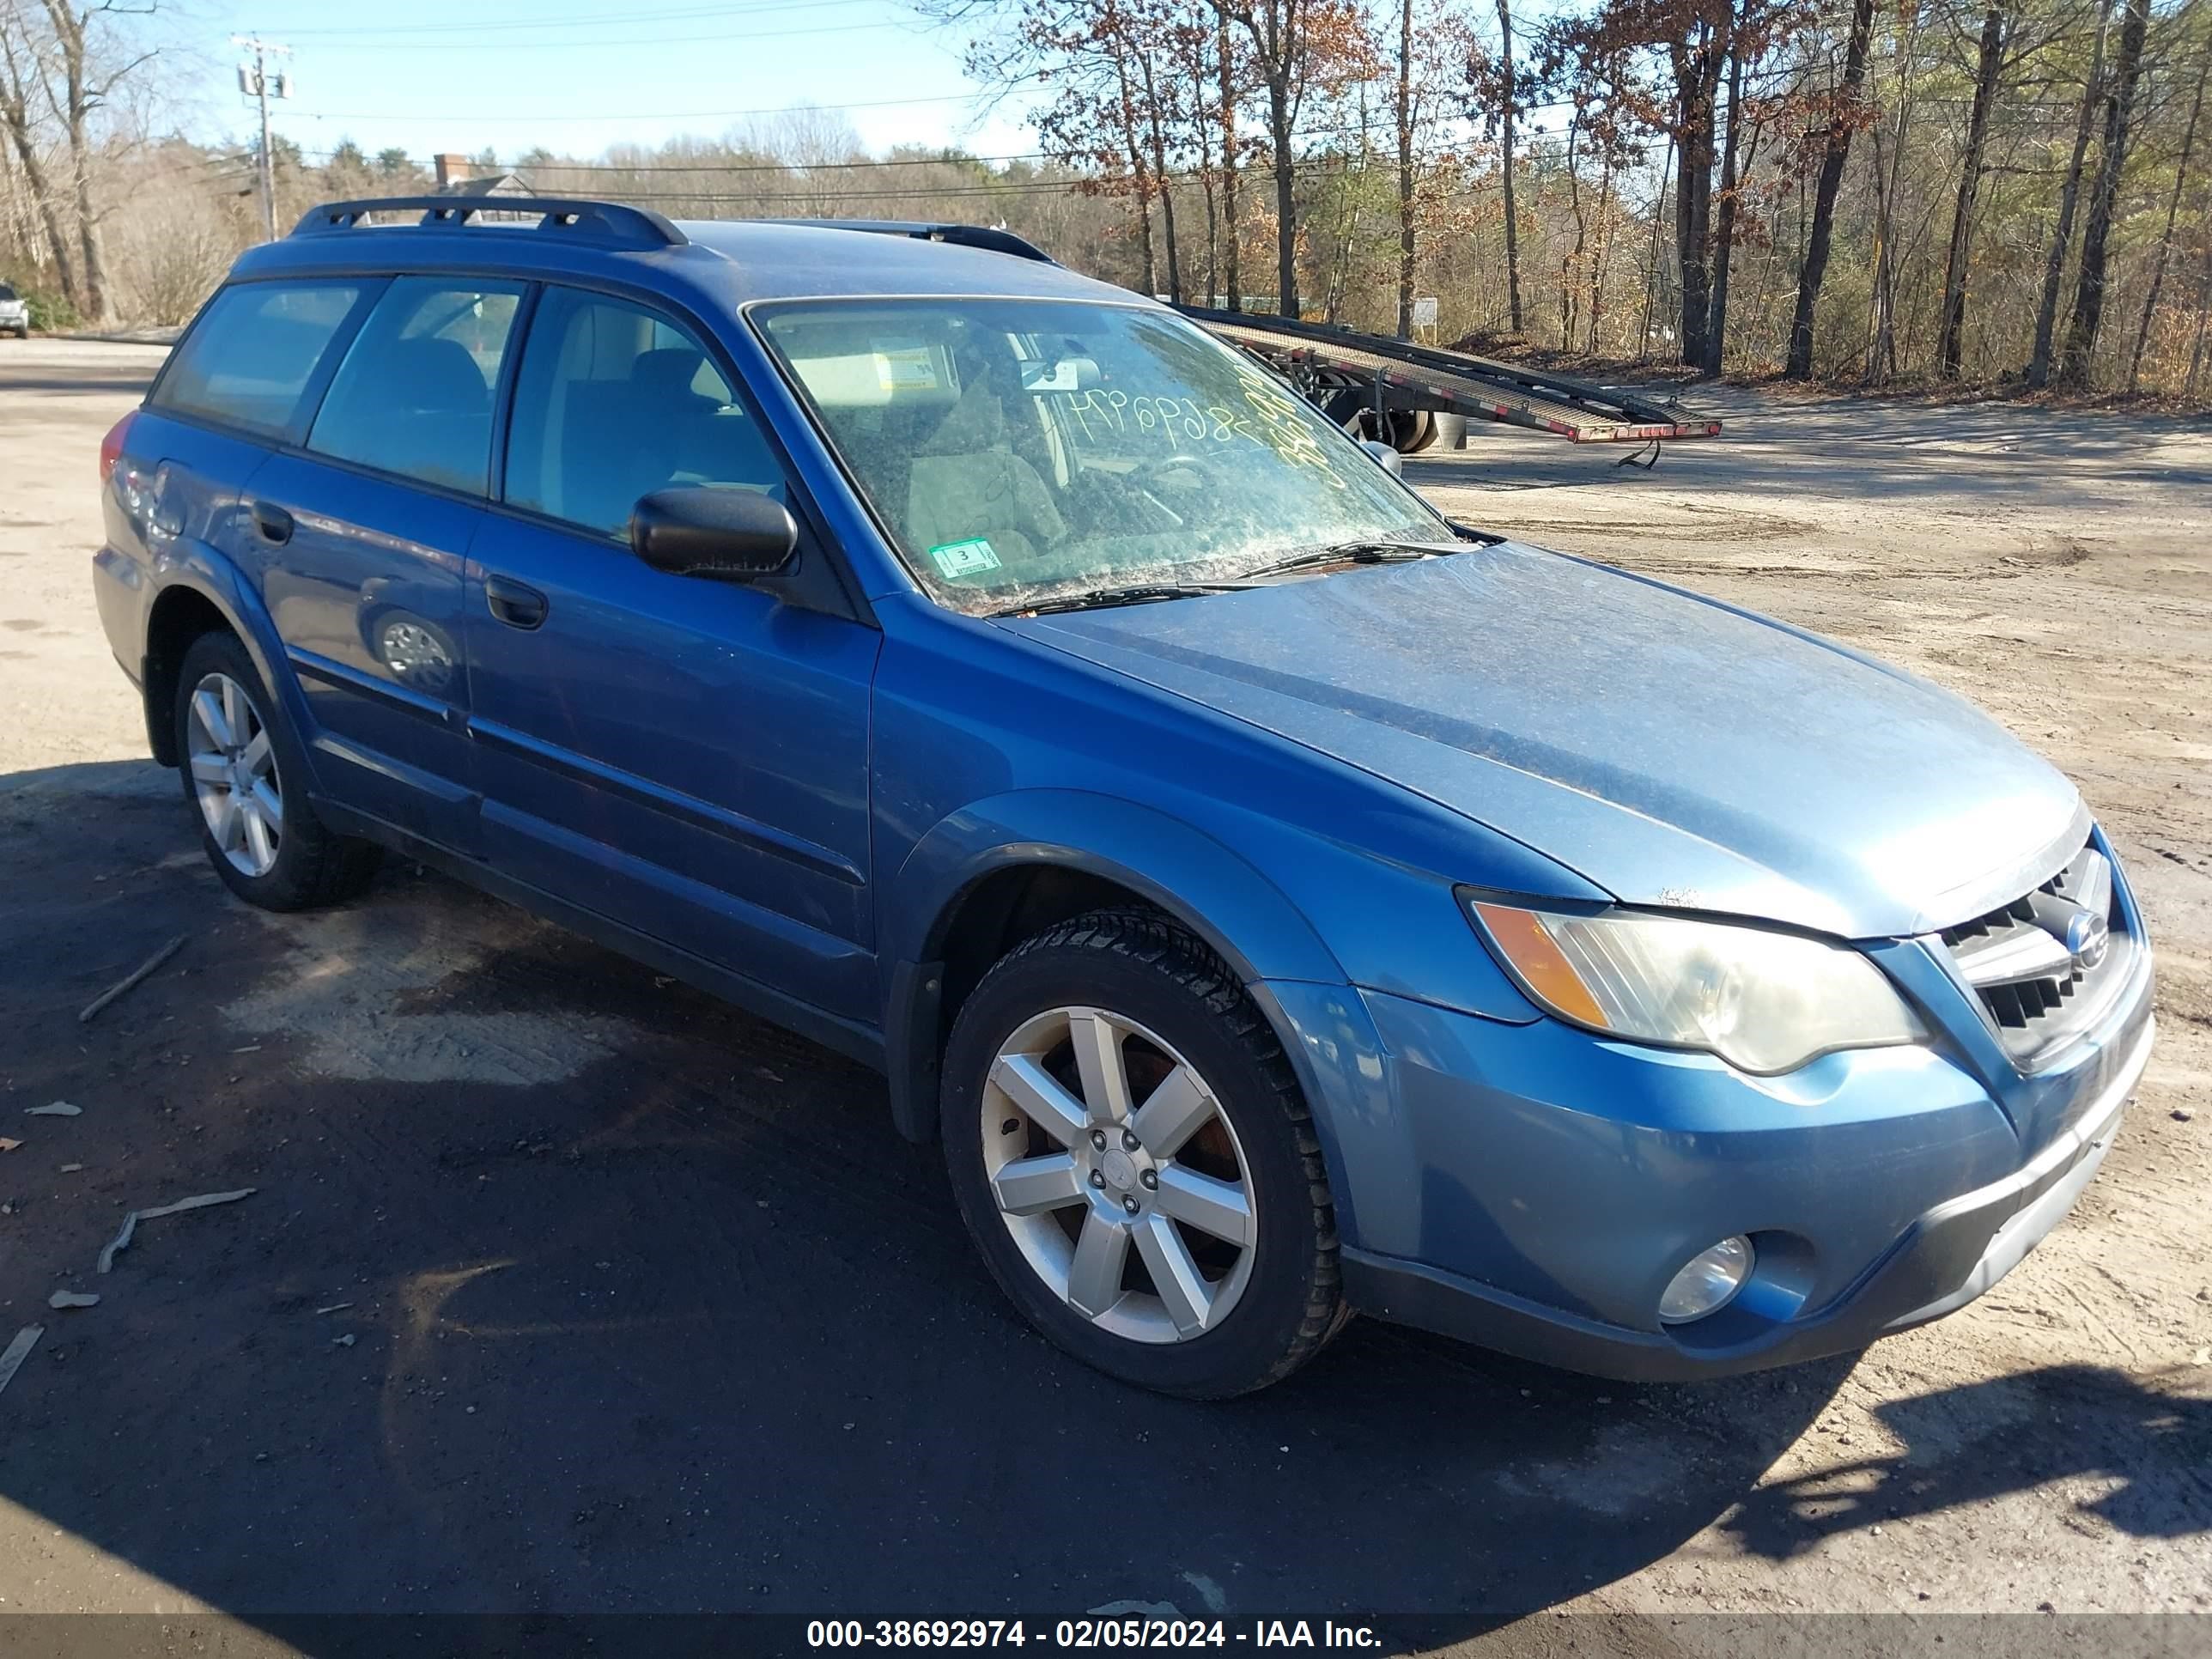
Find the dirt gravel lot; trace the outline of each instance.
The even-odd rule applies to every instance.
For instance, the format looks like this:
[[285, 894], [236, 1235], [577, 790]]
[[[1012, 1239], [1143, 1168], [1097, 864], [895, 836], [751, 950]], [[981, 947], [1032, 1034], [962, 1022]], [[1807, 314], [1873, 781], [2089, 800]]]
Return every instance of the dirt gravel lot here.
[[[2203, 1649], [2194, 1620], [2079, 1625], [2069, 1614], [2212, 1613], [2212, 434], [2202, 424], [1711, 393], [1730, 436], [1671, 449], [1656, 471], [1495, 429], [1408, 475], [1460, 516], [1741, 601], [1888, 656], [1976, 699], [2077, 779], [2127, 860], [2160, 947], [2160, 1046], [2113, 1155], [2068, 1224], [1978, 1304], [1850, 1359], [1697, 1388], [1595, 1383], [1362, 1322], [1291, 1383], [1237, 1405], [1200, 1407], [1133, 1394], [1063, 1360], [1022, 1328], [970, 1256], [932, 1154], [897, 1139], [872, 1075], [519, 914], [394, 863], [364, 903], [318, 916], [275, 919], [238, 906], [208, 872], [90, 605], [96, 442], [161, 360], [149, 348], [39, 340], [0, 357], [0, 1133], [24, 1144], [0, 1155], [0, 1338], [36, 1322], [46, 1334], [0, 1401], [0, 1613], [91, 1610], [247, 1619], [275, 1645], [289, 1615], [356, 1612], [970, 1612], [1170, 1603], [1186, 1614], [1387, 1610], [1394, 1645], [1478, 1641], [1499, 1651], [1725, 1652], [1756, 1629], [1687, 1614], [2041, 1613], [2033, 1622], [1919, 1624], [1953, 1652], [2016, 1652], [2053, 1629], [2115, 1654]], [[105, 1278], [91, 1268], [126, 1209], [248, 1186], [239, 1204], [149, 1223]], [[176, 961], [88, 1027], [76, 1013], [100, 988], [179, 932]], [[1899, 1626], [1874, 1620], [1823, 1626], [1835, 1651], [1893, 1651]], [[98, 1308], [49, 1313], [55, 1289], [99, 1291]], [[81, 1116], [26, 1116], [59, 1098]]]

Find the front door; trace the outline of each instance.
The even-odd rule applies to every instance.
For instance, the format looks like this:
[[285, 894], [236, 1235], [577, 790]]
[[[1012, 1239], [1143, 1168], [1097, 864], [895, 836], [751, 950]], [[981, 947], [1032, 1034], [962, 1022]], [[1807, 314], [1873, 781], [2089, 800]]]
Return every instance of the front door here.
[[879, 636], [872, 628], [781, 603], [763, 589], [653, 571], [629, 552], [626, 524], [639, 496], [678, 483], [763, 489], [798, 509], [784, 465], [755, 414], [690, 331], [656, 312], [600, 295], [549, 286], [537, 306], [520, 364], [504, 476], [505, 513], [489, 514], [469, 558], [465, 637], [487, 857], [503, 872], [803, 1002], [851, 1019], [877, 1018], [868, 880], [868, 710]]

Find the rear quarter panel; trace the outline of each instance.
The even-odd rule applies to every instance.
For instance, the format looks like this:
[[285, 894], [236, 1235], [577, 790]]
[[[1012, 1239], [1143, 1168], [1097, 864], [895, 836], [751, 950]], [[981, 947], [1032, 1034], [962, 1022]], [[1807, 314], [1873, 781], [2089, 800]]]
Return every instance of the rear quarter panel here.
[[[143, 685], [151, 619], [165, 592], [186, 588], [207, 599], [239, 634], [263, 676], [302, 732], [311, 731], [304, 701], [285, 661], [278, 635], [254, 583], [227, 550], [236, 544], [242, 488], [266, 459], [268, 452], [252, 441], [142, 410], [131, 424], [124, 450], [101, 496], [106, 543], [94, 557], [94, 593], [102, 623], [116, 659]], [[149, 710], [149, 722], [167, 719], [167, 710]]]

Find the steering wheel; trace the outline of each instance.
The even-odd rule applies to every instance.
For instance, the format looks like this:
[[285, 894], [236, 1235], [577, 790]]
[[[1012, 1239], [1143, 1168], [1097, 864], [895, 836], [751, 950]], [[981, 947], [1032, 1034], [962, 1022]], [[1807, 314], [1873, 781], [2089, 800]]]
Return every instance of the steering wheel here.
[[1213, 456], [1194, 450], [1165, 451], [1138, 461], [1127, 476], [1149, 495], [1163, 490], [1170, 499], [1216, 485], [1220, 481]]

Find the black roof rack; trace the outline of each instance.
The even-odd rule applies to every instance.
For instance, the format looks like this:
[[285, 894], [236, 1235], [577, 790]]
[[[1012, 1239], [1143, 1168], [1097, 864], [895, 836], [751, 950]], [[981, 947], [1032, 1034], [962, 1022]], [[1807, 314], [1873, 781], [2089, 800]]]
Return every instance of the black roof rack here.
[[665, 216], [651, 210], [607, 201], [498, 195], [468, 197], [428, 195], [345, 201], [319, 205], [303, 216], [289, 234], [295, 236], [338, 234], [356, 228], [372, 213], [421, 210], [420, 228], [462, 228], [485, 215], [540, 215], [536, 231], [638, 248], [657, 248], [687, 246], [690, 239]]
[[848, 219], [779, 218], [760, 222], [901, 236], [984, 250], [1047, 264], [1059, 263], [1029, 240], [1004, 229], [963, 224]]

